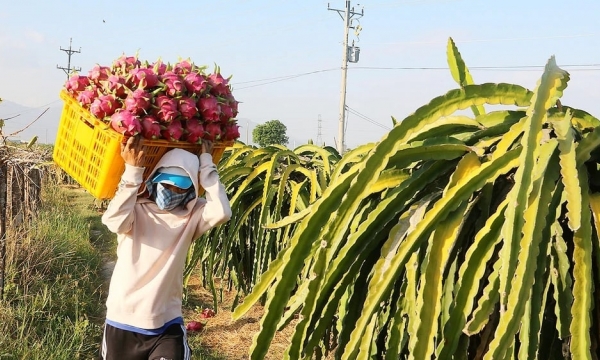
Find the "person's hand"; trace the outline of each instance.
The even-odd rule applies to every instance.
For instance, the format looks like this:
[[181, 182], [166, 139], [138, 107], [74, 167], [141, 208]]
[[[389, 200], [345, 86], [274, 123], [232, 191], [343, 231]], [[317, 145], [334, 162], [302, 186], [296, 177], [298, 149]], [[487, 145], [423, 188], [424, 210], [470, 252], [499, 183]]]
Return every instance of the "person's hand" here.
[[213, 142], [209, 140], [203, 139], [202, 142], [202, 146], [201, 153], [207, 153], [212, 154], [213, 150]]
[[131, 136], [125, 144], [121, 143], [121, 155], [125, 163], [133, 166], [140, 167], [142, 166], [143, 150], [141, 150], [142, 147], [140, 143], [140, 137], [136, 136]]

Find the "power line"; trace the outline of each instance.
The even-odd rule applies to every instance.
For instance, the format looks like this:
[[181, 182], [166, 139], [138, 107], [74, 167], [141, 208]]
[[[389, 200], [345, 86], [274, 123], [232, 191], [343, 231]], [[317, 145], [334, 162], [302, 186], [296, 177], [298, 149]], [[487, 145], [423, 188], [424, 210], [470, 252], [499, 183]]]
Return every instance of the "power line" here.
[[[278, 80], [276, 80], [270, 81], [259, 84], [251, 85], [238, 88], [235, 88], [235, 90], [238, 90], [261, 86], [269, 84], [288, 80], [300, 77], [314, 74], [319, 73], [333, 71], [338, 70], [338, 68], [333, 68], [329, 69], [326, 69], [318, 70], [310, 72], [298, 74], [285, 76], [275, 78], [273, 78]], [[246, 83], [265, 81], [265, 79], [261, 80], [258, 80], [243, 82]]]
[[[240, 84], [248, 84], [260, 82], [263, 83], [235, 88], [235, 90], [239, 90], [266, 85], [273, 83], [290, 80], [296, 78], [319, 73], [335, 71], [339, 70], [339, 68], [331, 68], [290, 75], [267, 78], [234, 83], [233, 85]], [[546, 67], [542, 65], [516, 65], [514, 66], [468, 66], [469, 70], [488, 71], [537, 71]], [[387, 67], [365, 66], [355, 66], [351, 67], [348, 67], [348, 70], [396, 70], [419, 71], [423, 70], [448, 71], [449, 67]], [[561, 68], [571, 71], [600, 71], [600, 63], [595, 63], [593, 64], [573, 64], [561, 65]]]
[[380, 123], [353, 109], [348, 106], [346, 106], [347, 110], [351, 113], [364, 120], [370, 123], [380, 127], [386, 130], [391, 130], [391, 128]]
[[[533, 70], [542, 69], [546, 66], [540, 65], [518, 65], [514, 66], [469, 66], [468, 69], [471, 70]], [[449, 67], [386, 67], [364, 66], [355, 66], [348, 69], [382, 70], [449, 70]], [[599, 68], [595, 69], [569, 69], [572, 71], [585, 70], [592, 71], [596, 71], [600, 70], [600, 68], [600, 64], [568, 64], [566, 65], [561, 65], [560, 68], [575, 67], [599, 67]]]
[[291, 75], [280, 76], [276, 77], [266, 78], [257, 80], [253, 80], [234, 83], [237, 84], [243, 84], [273, 80], [284, 79], [292, 78], [302, 76], [309, 75], [321, 72], [324, 72], [337, 70], [340, 68], [328, 68], [330, 69], [325, 69], [308, 72]]
[[[35, 107], [31, 108], [29, 108], [26, 110], [12, 113], [7, 115], [2, 115], [6, 117], [11, 117], [16, 115], [20, 115], [34, 111], [44, 107], [46, 107], [53, 104], [61, 101], [60, 98], [59, 100], [55, 100], [49, 103]], [[1, 110], [1, 106], [0, 108]]]
[[[475, 39], [469, 40], [455, 40], [455, 43], [459, 44], [472, 43], [495, 42], [518, 41], [545, 40], [565, 39], [587, 37], [591, 37], [600, 35], [600, 34], [596, 33], [589, 33], [585, 34], [561, 35], [546, 36], [528, 37], [504, 38]], [[432, 45], [445, 44], [448, 42], [444, 41], [433, 40], [431, 41], [416, 41], [396, 42], [392, 42], [372, 43], [369, 45]]]

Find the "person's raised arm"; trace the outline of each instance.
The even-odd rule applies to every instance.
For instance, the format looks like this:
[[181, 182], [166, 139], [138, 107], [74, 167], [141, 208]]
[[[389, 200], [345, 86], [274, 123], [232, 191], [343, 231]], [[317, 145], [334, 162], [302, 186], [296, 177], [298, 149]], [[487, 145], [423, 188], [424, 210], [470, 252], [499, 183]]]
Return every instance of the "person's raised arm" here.
[[130, 137], [125, 144], [121, 144], [121, 156], [125, 163], [125, 170], [122, 176], [116, 193], [114, 197], [110, 202], [107, 209], [102, 217], [102, 222], [107, 226], [109, 230], [115, 233], [123, 233], [130, 230], [134, 220], [134, 215], [133, 210], [137, 197], [138, 192], [143, 180], [144, 167], [142, 167], [143, 152], [141, 146], [139, 137]]
[[203, 140], [202, 145], [202, 151], [200, 155], [200, 169], [199, 178], [200, 184], [204, 189], [207, 202], [202, 215], [204, 222], [208, 227], [199, 231], [203, 232], [227, 221], [231, 218], [232, 213], [227, 195], [224, 187], [220, 180], [217, 170], [217, 168], [212, 159], [213, 143], [207, 140]]

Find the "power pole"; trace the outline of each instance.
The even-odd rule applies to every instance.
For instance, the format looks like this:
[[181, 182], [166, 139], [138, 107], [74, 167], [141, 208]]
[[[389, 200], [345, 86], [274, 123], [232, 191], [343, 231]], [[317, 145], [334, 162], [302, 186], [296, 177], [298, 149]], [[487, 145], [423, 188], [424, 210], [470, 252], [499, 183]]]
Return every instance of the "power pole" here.
[[63, 49], [61, 46], [59, 50], [64, 51], [68, 54], [68, 64], [66, 68], [65, 67], [61, 67], [57, 65], [57, 69], [62, 69], [66, 74], [68, 79], [71, 73], [71, 70], [76, 71], [81, 71], [81, 68], [77, 67], [73, 68], [71, 68], [71, 58], [72, 54], [81, 52], [81, 47], [78, 51], [76, 50], [72, 50], [72, 38], [70, 38], [70, 44], [68, 49]]
[[[352, 17], [359, 15], [360, 17], [364, 16], [364, 9], [362, 9], [360, 13], [354, 11], [353, 7], [351, 8], [351, 2], [347, 0], [345, 9], [343, 10], [330, 8], [328, 3], [328, 10], [332, 10], [338, 12], [344, 22], [344, 35], [342, 61], [341, 95], [340, 98], [340, 110], [338, 126], [338, 133], [337, 150], [341, 155], [345, 150], [345, 112], [347, 72], [347, 64], [349, 60], [349, 55], [352, 56], [351, 62], [358, 62], [358, 48], [348, 46], [348, 36], [350, 28], [355, 29], [352, 25]], [[360, 27], [356, 30], [360, 32]]]
[[322, 135], [322, 123], [321, 114], [319, 114], [318, 117], [318, 128], [317, 141], [316, 141], [318, 146], [321, 146], [322, 142], [323, 144]]

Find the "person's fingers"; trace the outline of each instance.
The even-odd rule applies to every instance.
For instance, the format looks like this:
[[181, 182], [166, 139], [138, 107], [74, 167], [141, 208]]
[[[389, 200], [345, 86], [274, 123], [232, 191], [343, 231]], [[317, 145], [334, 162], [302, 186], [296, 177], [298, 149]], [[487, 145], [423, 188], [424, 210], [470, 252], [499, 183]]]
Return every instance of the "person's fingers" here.
[[138, 163], [141, 163], [142, 157], [143, 159], [144, 152], [141, 148], [141, 146], [139, 146], [137, 150], [137, 159]]
[[137, 149], [140, 149], [142, 145], [141, 141], [141, 137], [139, 136], [135, 136], [131, 137], [133, 140], [134, 147]]

